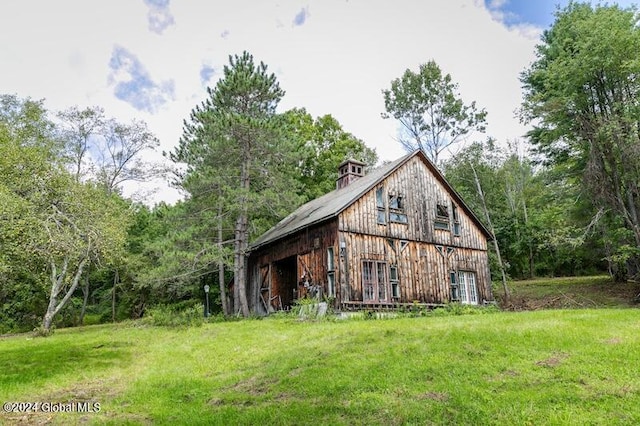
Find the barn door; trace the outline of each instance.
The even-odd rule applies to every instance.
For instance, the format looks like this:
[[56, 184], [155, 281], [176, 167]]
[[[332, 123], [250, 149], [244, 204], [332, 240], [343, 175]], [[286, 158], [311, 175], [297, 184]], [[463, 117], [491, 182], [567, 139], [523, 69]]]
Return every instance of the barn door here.
[[260, 268], [260, 297], [262, 304], [265, 309], [267, 313], [273, 312], [273, 308], [270, 303], [271, 299], [271, 292], [270, 267], [270, 263], [269, 265], [265, 265]]

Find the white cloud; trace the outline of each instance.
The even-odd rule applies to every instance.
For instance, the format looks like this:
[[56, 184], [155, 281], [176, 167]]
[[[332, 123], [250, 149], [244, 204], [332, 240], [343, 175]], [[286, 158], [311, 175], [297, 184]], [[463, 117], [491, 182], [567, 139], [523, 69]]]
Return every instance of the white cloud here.
[[175, 24], [175, 20], [169, 9], [169, 0], [144, 0], [144, 3], [149, 7], [148, 16], [148, 25], [150, 30], [157, 34], [161, 34], [171, 25]]
[[[513, 115], [521, 100], [519, 74], [532, 60], [539, 32], [521, 28], [508, 28], [493, 19], [489, 10], [479, 0], [460, 0], [441, 2], [341, 0], [326, 0], [310, 3], [306, 0], [279, 0], [220, 2], [194, 0], [171, 3], [172, 25], [159, 35], [148, 30], [149, 4], [142, 1], [114, 0], [107, 2], [88, 2], [81, 0], [58, 0], [54, 2], [24, 0], [0, 3], [0, 38], [7, 41], [0, 48], [3, 66], [0, 70], [0, 92], [46, 99], [46, 106], [55, 110], [72, 106], [101, 105], [107, 114], [125, 121], [135, 118], [145, 120], [160, 139], [163, 151], [171, 150], [180, 138], [183, 120], [189, 117], [190, 110], [206, 98], [203, 79], [212, 87], [221, 73], [210, 74], [228, 64], [228, 56], [248, 49], [258, 61], [263, 60], [276, 75], [286, 93], [280, 108], [304, 107], [315, 116], [331, 114], [349, 131], [376, 149], [383, 160], [391, 160], [404, 153], [395, 139], [396, 124], [379, 116], [385, 109], [381, 91], [408, 68], [416, 70], [419, 64], [433, 59], [457, 82], [463, 99], [468, 103], [474, 100], [488, 111], [488, 133], [500, 141], [521, 136], [526, 130]], [[109, 67], [115, 54], [127, 65], [122, 67]], [[147, 86], [136, 87], [135, 81], [146, 81]], [[160, 1], [160, 7], [169, 7], [168, 1]], [[158, 198], [176, 197], [174, 193]], [[121, 92], [113, 91], [120, 84]], [[121, 46], [118, 54], [113, 47]]]
[[114, 46], [113, 52], [109, 63], [110, 71], [108, 79], [110, 85], [114, 85], [114, 93], [117, 98], [128, 103], [138, 110], [154, 113], [164, 104], [168, 101], [174, 99], [174, 92], [175, 86], [173, 80], [158, 82], [153, 81], [146, 68], [134, 54], [121, 46]]

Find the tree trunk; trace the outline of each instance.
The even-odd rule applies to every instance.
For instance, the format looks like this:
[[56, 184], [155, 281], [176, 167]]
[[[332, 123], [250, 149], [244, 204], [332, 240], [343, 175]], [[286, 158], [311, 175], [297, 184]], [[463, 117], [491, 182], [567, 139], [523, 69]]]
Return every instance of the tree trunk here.
[[43, 329], [49, 331], [55, 317], [60, 311], [67, 304], [77, 287], [81, 278], [89, 257], [84, 257], [80, 260], [70, 286], [60, 302], [58, 298], [63, 288], [68, 270], [69, 262], [68, 258], [64, 259], [61, 272], [58, 275], [56, 266], [53, 260], [51, 260], [51, 271], [50, 280], [52, 284], [47, 310], [43, 318]]
[[218, 263], [219, 269], [219, 285], [221, 302], [223, 314], [227, 316], [230, 314], [227, 302], [224, 268], [224, 261], [222, 256], [223, 242], [223, 207], [221, 202], [218, 211], [218, 246], [220, 250], [220, 259]]
[[531, 233], [530, 226], [528, 218], [528, 213], [526, 201], [524, 197], [524, 190], [523, 192], [522, 198], [523, 204], [523, 210], [525, 226], [526, 233], [526, 237], [528, 241], [528, 259], [529, 275], [529, 279], [532, 279], [534, 276], [534, 256], [533, 241]]
[[246, 253], [248, 245], [248, 202], [247, 195], [250, 188], [249, 167], [249, 156], [245, 149], [241, 166], [240, 187], [240, 195], [238, 201], [240, 212], [236, 221], [234, 246], [235, 250], [234, 281], [239, 306], [234, 307], [239, 312], [241, 312], [244, 317], [248, 317], [250, 313], [248, 305], [246, 287], [247, 276], [246, 271]]
[[485, 198], [481, 186], [480, 181], [474, 166], [471, 163], [471, 168], [473, 173], [479, 197], [480, 197], [483, 208], [489, 229], [492, 237], [497, 258], [502, 277], [502, 280], [505, 302], [507, 305], [510, 301], [510, 294], [509, 289], [507, 283], [506, 275], [500, 252], [499, 245], [496, 238], [495, 231], [491, 221], [489, 212], [487, 207]]
[[87, 272], [85, 275], [85, 280], [84, 285], [82, 289], [83, 293], [83, 304], [81, 310], [80, 317], [79, 321], [80, 325], [84, 325], [84, 319], [88, 302], [89, 295], [90, 289], [89, 285], [90, 263], [87, 266]]
[[119, 273], [117, 269], [115, 271], [113, 283], [112, 294], [112, 322], [116, 323], [116, 293], [117, 285], [119, 281]]

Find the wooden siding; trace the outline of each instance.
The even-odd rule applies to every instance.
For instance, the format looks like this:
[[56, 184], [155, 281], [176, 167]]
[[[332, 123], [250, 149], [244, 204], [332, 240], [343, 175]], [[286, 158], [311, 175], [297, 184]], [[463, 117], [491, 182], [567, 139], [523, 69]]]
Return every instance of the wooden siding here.
[[343, 274], [347, 283], [342, 301], [363, 301], [362, 271], [363, 261], [384, 262], [386, 266], [387, 276], [385, 281], [388, 285], [387, 294], [392, 295], [389, 277], [389, 266], [393, 265], [397, 266], [400, 289], [399, 299], [388, 298], [388, 303], [410, 303], [416, 301], [422, 303], [445, 303], [450, 301], [450, 271], [470, 271], [476, 273], [476, 283], [480, 302], [493, 300], [488, 264], [488, 259], [486, 251], [469, 248], [449, 246], [348, 232], [342, 232], [339, 239], [345, 242], [345, 256], [340, 258]]
[[[339, 221], [339, 230], [349, 232], [446, 245], [471, 248], [478, 250], [487, 250], [486, 237], [460, 205], [456, 204], [460, 227], [460, 236], [453, 236], [452, 198], [440, 181], [439, 182], [419, 157], [414, 157], [384, 180], [378, 187], [384, 187], [386, 224], [377, 224], [376, 187], [371, 190], [340, 214]], [[389, 194], [401, 195], [404, 203], [404, 211], [407, 216], [407, 224], [393, 223], [389, 221]], [[450, 215], [449, 230], [435, 230], [436, 208], [439, 203], [446, 205]]]
[[[258, 295], [258, 302], [255, 306], [260, 311], [266, 310], [263, 302], [259, 300], [260, 295], [272, 309], [288, 309], [296, 298], [303, 297], [316, 286], [320, 287], [323, 295], [327, 293], [327, 247], [334, 247], [335, 267], [338, 267], [337, 256], [338, 251], [337, 242], [337, 220], [332, 220], [320, 225], [303, 230], [286, 238], [280, 240], [273, 244], [265, 246], [251, 253], [249, 258], [250, 284], [249, 294]], [[336, 271], [336, 288], [338, 275]]]

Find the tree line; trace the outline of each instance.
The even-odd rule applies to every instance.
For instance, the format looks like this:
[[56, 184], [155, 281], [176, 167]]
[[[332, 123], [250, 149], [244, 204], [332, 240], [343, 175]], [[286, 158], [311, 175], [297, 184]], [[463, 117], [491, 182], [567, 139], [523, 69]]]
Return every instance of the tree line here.
[[[214, 310], [224, 315], [250, 315], [245, 291], [247, 250], [251, 241], [303, 203], [333, 190], [338, 163], [352, 157], [373, 167], [378, 160], [376, 152], [346, 130], [330, 115], [314, 118], [302, 107], [279, 113], [278, 106], [285, 93], [266, 65], [247, 52], [231, 56], [219, 80], [184, 121], [182, 137], [174, 150], [165, 154], [166, 164], [144, 161], [147, 152], [158, 149], [158, 140], [140, 120], [124, 124], [106, 116], [101, 107], [71, 108], [57, 113], [47, 111], [43, 101], [0, 95], [0, 333], [40, 327], [45, 333], [55, 326], [140, 318], [150, 306], [169, 305], [175, 307], [201, 305], [204, 285], [210, 285]], [[497, 141], [484, 134], [490, 116], [474, 102], [464, 103], [453, 80], [433, 60], [406, 72], [381, 92], [386, 107], [382, 117], [398, 120], [398, 142], [408, 150], [423, 149], [493, 233], [492, 273], [508, 295], [508, 280], [544, 276], [573, 275], [607, 271], [619, 281], [637, 276], [640, 265], [640, 189], [640, 138], [639, 72], [640, 33], [635, 9], [573, 3], [557, 12], [555, 23], [542, 35], [533, 64], [520, 75], [525, 96], [519, 115], [532, 129], [523, 140]], [[151, 208], [123, 196], [124, 184], [165, 176], [186, 195], [174, 205], [159, 204]]]

